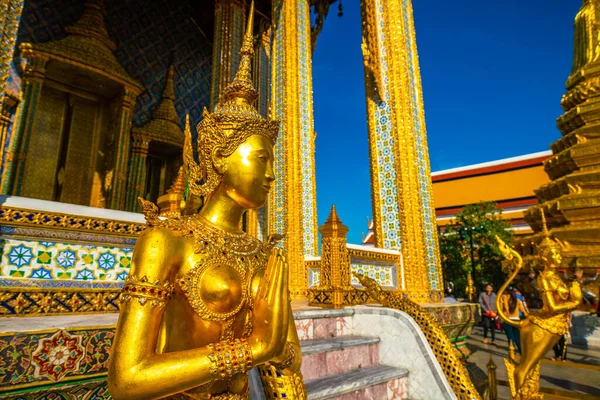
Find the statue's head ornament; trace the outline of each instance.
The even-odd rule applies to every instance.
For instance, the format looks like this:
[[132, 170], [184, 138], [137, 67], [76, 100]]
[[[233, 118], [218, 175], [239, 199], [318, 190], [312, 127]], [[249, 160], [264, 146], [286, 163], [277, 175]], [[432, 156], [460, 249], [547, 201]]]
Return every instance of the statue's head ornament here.
[[252, 31], [253, 25], [254, 3], [252, 1], [247, 24], [247, 28], [240, 51], [241, 58], [239, 68], [233, 81], [225, 88], [222, 96], [212, 113], [204, 109], [203, 119], [197, 127], [198, 135], [198, 152], [199, 164], [195, 163], [191, 143], [191, 132], [188, 125], [186, 129], [186, 145], [184, 145], [184, 159], [188, 173], [188, 186], [191, 193], [201, 196], [206, 196], [213, 192], [221, 181], [221, 176], [213, 164], [213, 155], [216, 151], [222, 158], [231, 155], [245, 140], [254, 135], [261, 135], [267, 138], [274, 144], [278, 134], [279, 122], [264, 119], [253, 105], [259, 94], [252, 85], [251, 69], [251, 63], [254, 52]]
[[537, 251], [541, 257], [545, 257], [551, 250], [555, 249], [560, 251], [561, 249], [566, 248], [566, 243], [563, 243], [557, 239], [553, 239], [550, 235], [547, 226], [544, 210], [540, 208], [542, 227], [542, 234], [543, 236], [541, 242], [536, 245]]

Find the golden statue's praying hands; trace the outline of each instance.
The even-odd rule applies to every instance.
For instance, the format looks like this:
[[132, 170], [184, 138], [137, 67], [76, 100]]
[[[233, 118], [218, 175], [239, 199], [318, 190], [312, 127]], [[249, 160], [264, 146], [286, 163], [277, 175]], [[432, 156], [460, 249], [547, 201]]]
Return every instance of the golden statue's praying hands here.
[[252, 106], [257, 94], [251, 83], [250, 66], [252, 53], [252, 6], [241, 54], [240, 67], [235, 79], [226, 89], [221, 101], [212, 114], [205, 111], [203, 120], [199, 125], [199, 165], [193, 160], [189, 119], [186, 123], [185, 166], [190, 192], [206, 198], [203, 209], [196, 215], [164, 220], [159, 219], [154, 205], [142, 200], [149, 227], [141, 234], [134, 250], [130, 275], [123, 289], [121, 311], [113, 344], [108, 380], [110, 393], [116, 399], [196, 398], [201, 399], [248, 399], [248, 372], [252, 367], [277, 368], [282, 379], [290, 376], [294, 385], [288, 382], [283, 385], [288, 399], [305, 397], [300, 370], [301, 354], [289, 300], [287, 262], [281, 251], [274, 248], [277, 238], [264, 243], [242, 232], [239, 227], [244, 211], [263, 206], [275, 178], [273, 168], [273, 147], [278, 131], [278, 122], [263, 119]]

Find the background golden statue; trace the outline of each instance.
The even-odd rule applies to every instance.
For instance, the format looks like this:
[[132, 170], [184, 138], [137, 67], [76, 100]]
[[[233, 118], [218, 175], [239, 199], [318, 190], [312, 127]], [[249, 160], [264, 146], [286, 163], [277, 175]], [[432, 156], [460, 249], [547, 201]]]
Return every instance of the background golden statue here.
[[543, 237], [541, 243], [537, 245], [538, 254], [544, 266], [543, 270], [538, 274], [537, 281], [544, 306], [539, 310], [530, 313], [526, 319], [519, 321], [509, 319], [503, 311], [500, 302], [504, 291], [520, 271], [523, 261], [519, 254], [499, 238], [500, 249], [506, 259], [516, 263], [515, 269], [505, 283], [500, 289], [497, 296], [497, 308], [500, 316], [505, 323], [520, 329], [520, 336], [522, 348], [522, 355], [518, 364], [505, 360], [513, 400], [542, 399], [543, 395], [539, 393], [539, 375], [540, 361], [549, 350], [557, 343], [561, 336], [569, 331], [568, 313], [573, 310], [580, 304], [582, 296], [579, 283], [575, 281], [569, 285], [563, 281], [557, 271], [562, 262], [561, 250], [562, 244], [556, 239], [551, 239], [547, 229], [545, 218], [542, 211]]
[[287, 261], [281, 251], [274, 249], [276, 238], [265, 244], [241, 231], [241, 219], [246, 210], [261, 207], [265, 202], [275, 177], [273, 170], [273, 147], [278, 131], [278, 122], [264, 120], [253, 107], [257, 94], [251, 83], [250, 66], [252, 53], [252, 5], [246, 34], [242, 48], [240, 67], [235, 79], [228, 87], [213, 113], [204, 112], [204, 119], [199, 125], [199, 165], [193, 159], [189, 123], [186, 129], [185, 164], [189, 188], [193, 194], [207, 198], [199, 214], [159, 220], [157, 207], [141, 199], [148, 226], [135, 245], [130, 274], [123, 289], [121, 310], [114, 339], [108, 380], [110, 393], [116, 399], [194, 398], [203, 399], [245, 399], [249, 397], [248, 372], [253, 366], [262, 365], [266, 368], [276, 368], [294, 384], [282, 385], [276, 390], [287, 390], [287, 398], [304, 397], [300, 369], [301, 353], [289, 302]]

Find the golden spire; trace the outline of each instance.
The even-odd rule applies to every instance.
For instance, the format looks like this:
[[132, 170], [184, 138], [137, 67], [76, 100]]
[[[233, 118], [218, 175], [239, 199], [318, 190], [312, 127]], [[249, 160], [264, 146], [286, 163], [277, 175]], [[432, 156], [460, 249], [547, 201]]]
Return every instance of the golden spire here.
[[319, 229], [319, 230], [323, 236], [331, 236], [335, 233], [339, 236], [345, 236], [349, 231], [348, 227], [343, 224], [338, 215], [335, 205], [332, 205], [330, 213], [327, 220]]
[[545, 237], [549, 237], [548, 229], [547, 228], [547, 224], [544, 211], [543, 208], [540, 208], [542, 225], [542, 232], [544, 236]]
[[[258, 112], [254, 109], [253, 104], [258, 96], [258, 93], [253, 86], [251, 72], [252, 58], [254, 54], [253, 41], [254, 7], [254, 1], [252, 1], [248, 18], [246, 31], [240, 51], [240, 62], [239, 67], [233, 82], [226, 87], [223, 94], [224, 103], [221, 107], [233, 103], [253, 111], [258, 115]], [[220, 109], [219, 104], [216, 109]]]
[[537, 246], [539, 253], [543, 253], [552, 248], [560, 248], [561, 246], [554, 239], [553, 241], [551, 237], [548, 230], [544, 210], [540, 207], [541, 218], [542, 226], [542, 238], [540, 242]]

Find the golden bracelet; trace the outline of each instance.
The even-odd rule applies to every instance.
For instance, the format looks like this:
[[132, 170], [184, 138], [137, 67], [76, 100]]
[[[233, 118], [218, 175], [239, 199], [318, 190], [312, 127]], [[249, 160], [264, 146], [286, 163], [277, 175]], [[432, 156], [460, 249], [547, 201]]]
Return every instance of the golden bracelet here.
[[135, 297], [141, 305], [149, 304], [154, 307], [163, 308], [171, 297], [173, 292], [173, 287], [171, 284], [167, 283], [161, 285], [159, 281], [151, 282], [145, 276], [138, 280], [132, 276], [128, 276], [121, 293], [121, 298], [125, 303]]
[[284, 352], [285, 358], [280, 362], [270, 361], [271, 365], [275, 367], [278, 370], [284, 370], [289, 368], [293, 364], [296, 354], [295, 346], [291, 342], [286, 342], [285, 350]]
[[250, 346], [246, 339], [238, 339], [223, 341], [208, 346], [212, 353], [208, 356], [212, 363], [210, 371], [212, 375], [220, 375], [220, 377], [225, 379], [235, 375], [244, 373], [251, 369], [253, 365], [251, 350]]

